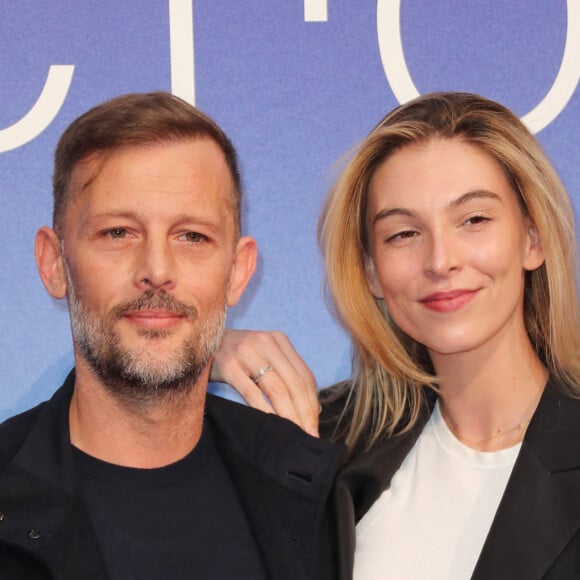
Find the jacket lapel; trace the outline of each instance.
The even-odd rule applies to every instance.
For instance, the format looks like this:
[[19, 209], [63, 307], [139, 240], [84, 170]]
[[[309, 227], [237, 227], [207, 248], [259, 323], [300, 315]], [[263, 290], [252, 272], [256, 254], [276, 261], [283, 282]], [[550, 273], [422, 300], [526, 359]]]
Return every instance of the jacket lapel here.
[[525, 578], [530, 580], [543, 577], [573, 536], [580, 526], [580, 401], [563, 395], [553, 384], [548, 384], [528, 429], [519, 455], [472, 577], [476, 580]]
[[339, 580], [352, 580], [356, 539], [355, 526], [378, 498], [390, 485], [392, 478], [420, 435], [430, 415], [436, 397], [429, 394], [423, 407], [422, 412], [416, 424], [408, 431], [390, 438], [386, 437], [369, 450], [359, 453], [355, 453], [340, 473], [336, 483], [334, 497], [338, 543], [340, 550], [338, 556]]
[[309, 436], [293, 424], [273, 415], [269, 415], [208, 395], [207, 404], [207, 418], [212, 422], [217, 445], [235, 484], [263, 555], [270, 577], [279, 580], [310, 580], [335, 577], [329, 569], [333, 560], [331, 537], [332, 531], [328, 523], [329, 512], [328, 499], [343, 446], [326, 442]]

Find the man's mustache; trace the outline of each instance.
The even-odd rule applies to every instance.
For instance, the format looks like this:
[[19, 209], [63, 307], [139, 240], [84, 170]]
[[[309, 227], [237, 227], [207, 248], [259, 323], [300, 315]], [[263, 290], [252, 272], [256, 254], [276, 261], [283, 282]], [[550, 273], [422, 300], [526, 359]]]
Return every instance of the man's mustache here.
[[171, 312], [179, 316], [184, 316], [192, 319], [198, 317], [197, 308], [179, 301], [169, 294], [164, 290], [155, 291], [151, 290], [146, 290], [138, 299], [118, 304], [111, 310], [111, 314], [117, 319], [119, 319], [128, 312], [133, 312], [143, 310], [163, 310]]

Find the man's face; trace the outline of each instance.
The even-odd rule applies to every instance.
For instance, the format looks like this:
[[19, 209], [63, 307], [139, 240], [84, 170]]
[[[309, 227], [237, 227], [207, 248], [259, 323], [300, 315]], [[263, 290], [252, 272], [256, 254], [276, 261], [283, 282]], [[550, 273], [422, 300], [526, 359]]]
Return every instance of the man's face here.
[[192, 386], [206, 367], [220, 340], [227, 306], [236, 302], [241, 294], [236, 268], [241, 241], [236, 245], [231, 199], [233, 184], [221, 150], [212, 140], [197, 140], [124, 148], [100, 159], [90, 159], [78, 165], [72, 175], [72, 196], [64, 217], [62, 253], [76, 357], [87, 364], [102, 382], [118, 394], [146, 400], [176, 388]]

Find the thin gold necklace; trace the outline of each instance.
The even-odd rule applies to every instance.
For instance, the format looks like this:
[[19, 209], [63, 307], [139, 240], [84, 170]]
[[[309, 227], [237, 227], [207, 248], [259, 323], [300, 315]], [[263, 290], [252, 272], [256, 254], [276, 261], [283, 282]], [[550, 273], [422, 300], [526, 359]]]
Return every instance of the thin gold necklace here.
[[442, 417], [456, 438], [475, 451], [481, 451], [481, 445], [494, 439], [507, 436], [518, 431], [522, 433], [516, 438], [516, 443], [523, 439], [525, 431], [533, 416], [533, 411], [530, 413], [529, 409], [532, 405], [534, 401], [537, 401], [537, 393], [526, 408], [526, 412], [523, 419], [513, 427], [504, 431], [499, 429], [493, 434], [487, 437], [477, 440], [471, 440], [460, 435], [458, 431], [458, 425], [449, 418], [442, 404], [439, 405]]
[[456, 424], [452, 423], [449, 419], [443, 416], [450, 429], [457, 439], [475, 451], [481, 451], [482, 444], [486, 443], [496, 438], [503, 437], [520, 430], [521, 433], [516, 440], [517, 443], [522, 439], [525, 431], [531, 420], [531, 416], [526, 420], [519, 423], [512, 428], [505, 431], [498, 429], [498, 431], [492, 435], [476, 441], [466, 438], [458, 433]]

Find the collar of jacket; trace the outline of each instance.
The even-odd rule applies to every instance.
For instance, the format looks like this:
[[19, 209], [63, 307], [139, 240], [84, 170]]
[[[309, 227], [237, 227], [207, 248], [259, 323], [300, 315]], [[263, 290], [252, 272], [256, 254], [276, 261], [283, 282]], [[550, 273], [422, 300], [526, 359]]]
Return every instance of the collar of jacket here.
[[[331, 546], [327, 520], [327, 500], [343, 447], [310, 437], [290, 422], [273, 415], [268, 415], [208, 394], [205, 417], [212, 423], [217, 444], [238, 490], [271, 576], [277, 578], [319, 578], [311, 571], [329, 565]], [[46, 563], [57, 577], [105, 579], [106, 573], [95, 535], [77, 491], [68, 425], [68, 410], [74, 386], [74, 370], [50, 401], [5, 423], [0, 432], [17, 433], [13, 447], [16, 451], [12, 459], [3, 461], [10, 453], [0, 452], [0, 541], [16, 546]]]
[[92, 526], [80, 500], [76, 486], [72, 448], [69, 443], [68, 412], [74, 384], [74, 371], [69, 374], [64, 384], [48, 402], [6, 421], [2, 426], [0, 436], [17, 439], [13, 442], [15, 453], [12, 459], [4, 463], [6, 457], [4, 444], [0, 480], [0, 511], [3, 516], [0, 525], [0, 541], [15, 547], [46, 565], [55, 578], [90, 578], [94, 580], [103, 580], [108, 577]]
[[478, 580], [493, 578], [567, 578], [576, 577], [580, 568], [580, 540], [577, 535], [580, 528], [580, 399], [566, 395], [563, 387], [554, 378], [550, 378], [524, 438], [520, 452], [481, 553], [472, 578]]
[[356, 525], [384, 490], [389, 487], [391, 479], [418, 438], [431, 413], [436, 398], [428, 391], [419, 418], [410, 430], [393, 437], [384, 437], [367, 451], [355, 451], [338, 475], [334, 491], [334, 501], [339, 550], [338, 551], [338, 579], [343, 580], [351, 580], [353, 575], [356, 535]]

